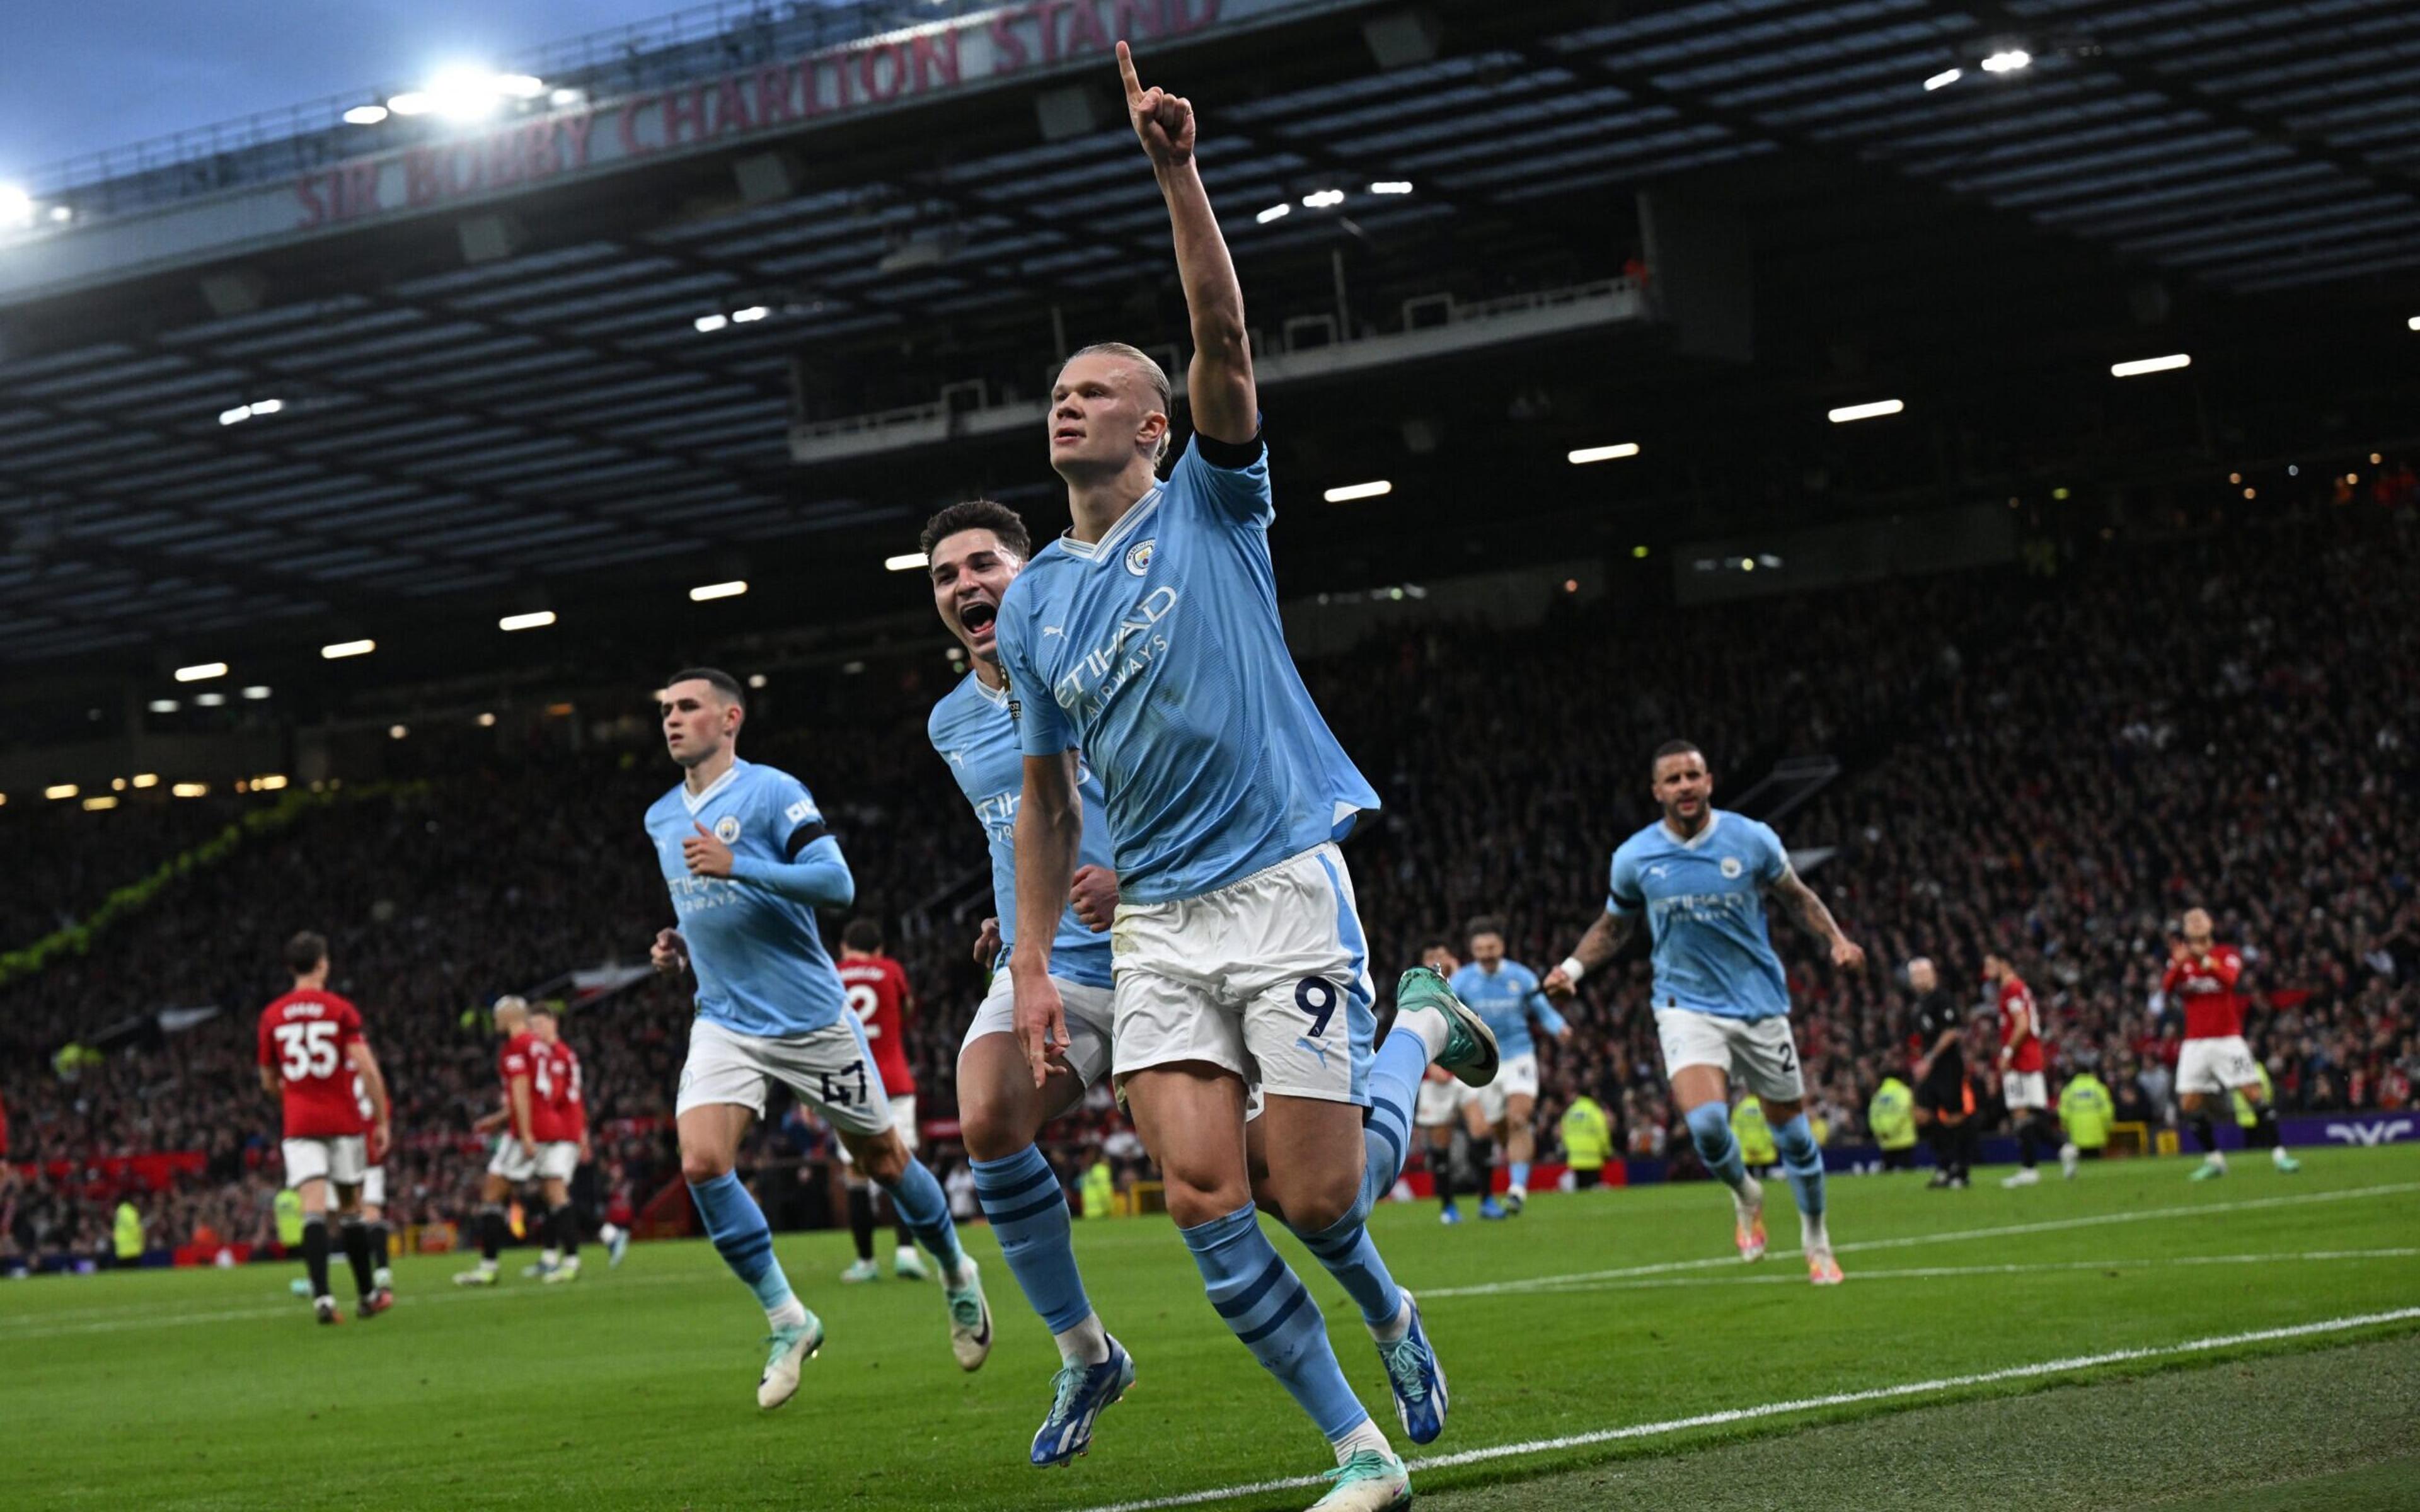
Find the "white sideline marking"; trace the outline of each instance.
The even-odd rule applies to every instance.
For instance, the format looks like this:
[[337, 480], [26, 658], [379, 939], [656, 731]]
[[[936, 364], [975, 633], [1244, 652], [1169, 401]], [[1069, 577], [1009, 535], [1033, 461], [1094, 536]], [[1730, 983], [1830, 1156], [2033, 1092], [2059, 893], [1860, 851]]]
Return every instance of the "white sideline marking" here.
[[[1944, 1278], [2143, 1268], [2152, 1266], [2196, 1266], [2270, 1264], [2420, 1257], [2420, 1247], [2400, 1247], [2381, 1249], [2199, 1256], [2170, 1256], [2087, 1260], [1900, 1268], [1849, 1273], [1848, 1280], [1862, 1283], [1875, 1280]], [[1756, 1285], [1806, 1285], [1806, 1279], [1793, 1272], [1767, 1269], [1752, 1273], [1729, 1275], [1668, 1275], [1590, 1282], [1573, 1282], [1531, 1288], [1532, 1292], [1558, 1295], [1604, 1290]], [[1417, 1293], [1422, 1300], [1461, 1294], [1454, 1288], [1431, 1288]]]
[[[1838, 1254], [1997, 1238], [2137, 1222], [2187, 1217], [2420, 1192], [2420, 1182], [2399, 1182], [2231, 1201], [2083, 1216], [1971, 1229], [1838, 1243], [1833, 1248]], [[1735, 1256], [1724, 1255], [1589, 1272], [1526, 1278], [1452, 1288], [1417, 1288], [1419, 1296], [1481, 1296], [1686, 1271], [1735, 1267], [1741, 1263]], [[1768, 1258], [1795, 1257], [1797, 1250], [1768, 1250]]]
[[[0, 1320], [0, 1342], [234, 1320], [308, 1316], [309, 1303], [296, 1297], [281, 1304], [261, 1304], [206, 1311], [168, 1311], [151, 1307], [116, 1316], [88, 1322], [58, 1323], [54, 1313]], [[416, 1307], [439, 1302], [532, 1296], [543, 1289], [535, 1279], [515, 1287], [434, 1288], [399, 1297], [396, 1305]], [[628, 1287], [691, 1284], [716, 1279], [711, 1273], [632, 1276], [602, 1284], [614, 1291]], [[347, 1311], [347, 1326], [361, 1320]]]
[[[1474, 1449], [1410, 1460], [1413, 1471], [1445, 1468], [1533, 1455], [1850, 1405], [1928, 1395], [1979, 1385], [2054, 1375], [2111, 1365], [2209, 1351], [2248, 1344], [2319, 1335], [2420, 1319], [2420, 1305], [2191, 1340], [2176, 1344], [2118, 1350], [1987, 1371], [1702, 1413], [1686, 1417]], [[1296, 1476], [1095, 1506], [1085, 1512], [1149, 1512], [1318, 1485], [1323, 1476]]]

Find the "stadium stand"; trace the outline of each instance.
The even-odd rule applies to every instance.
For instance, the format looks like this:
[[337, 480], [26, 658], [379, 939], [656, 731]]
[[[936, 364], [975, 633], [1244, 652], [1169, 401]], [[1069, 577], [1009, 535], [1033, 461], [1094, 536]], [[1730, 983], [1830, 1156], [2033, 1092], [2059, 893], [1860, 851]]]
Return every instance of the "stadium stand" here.
[[[1784, 756], [1826, 753], [1842, 776], [1776, 824], [1878, 969], [1843, 980], [1780, 926], [1814, 1101], [1833, 1144], [1855, 1143], [1872, 1087], [1902, 1054], [1904, 997], [1888, 966], [1926, 952], [1968, 984], [1987, 946], [2011, 948], [2045, 1008], [2059, 1076], [2097, 1067], [2130, 1117], [2164, 1122], [2180, 1017], [2156, 993], [2175, 915], [2203, 903], [2254, 963], [2254, 1041], [2287, 1111], [2407, 1107], [2420, 1065], [2420, 522], [2408, 486], [2240, 519], [2205, 516], [2122, 546], [2044, 533], [2029, 566], [1935, 576], [1885, 594], [1842, 591], [1680, 609], [1559, 598], [1531, 629], [1430, 622], [1305, 666], [1315, 693], [1388, 801], [1384, 818], [1352, 846], [1376, 964], [1388, 969], [1481, 910], [1505, 916], [1514, 958], [1551, 964], [1603, 904], [1605, 856], [1648, 818], [1643, 753], [1677, 731], [1704, 746], [1731, 795]], [[281, 988], [274, 944], [299, 926], [331, 934], [339, 986], [361, 1003], [398, 1102], [389, 1208], [398, 1225], [442, 1223], [470, 1211], [483, 1156], [468, 1127], [494, 1098], [483, 1003], [601, 963], [637, 961], [667, 910], [638, 838], [638, 813], [672, 779], [644, 730], [625, 748], [323, 794], [163, 889], [175, 906], [135, 907], [88, 943], [0, 986], [0, 1084], [18, 1165], [0, 1201], [0, 1244], [13, 1257], [98, 1253], [122, 1191], [167, 1243], [270, 1242], [276, 1116], [250, 1074], [252, 1010]], [[933, 658], [884, 662], [766, 703], [747, 754], [799, 771], [824, 801], [860, 877], [860, 908], [884, 915], [924, 1005], [909, 1035], [927, 1121], [948, 1150], [955, 1044], [981, 982], [968, 948], [987, 904], [976, 831], [922, 734], [923, 713], [948, 682]], [[597, 1127], [597, 1206], [627, 1216], [678, 1173], [666, 1120], [689, 1010], [675, 985], [649, 980], [571, 1016]], [[1572, 1041], [1548, 1046], [1544, 1130], [1581, 1088], [1604, 1101], [1632, 1155], [1676, 1153], [1644, 998], [1647, 964], [1636, 954], [1586, 984]], [[43, 930], [225, 826], [231, 806], [27, 816], [39, 837], [106, 822], [64, 893], [11, 885], [6, 918]], [[823, 1139], [795, 1119], [760, 1127], [745, 1161], [779, 1220], [819, 1222]], [[1131, 1176], [1141, 1155], [1105, 1097], [1052, 1132], [1052, 1151], [1070, 1179], [1104, 1148]], [[185, 1170], [129, 1166], [119, 1156], [197, 1151]], [[154, 1014], [204, 1004], [219, 1014], [169, 1033]]]

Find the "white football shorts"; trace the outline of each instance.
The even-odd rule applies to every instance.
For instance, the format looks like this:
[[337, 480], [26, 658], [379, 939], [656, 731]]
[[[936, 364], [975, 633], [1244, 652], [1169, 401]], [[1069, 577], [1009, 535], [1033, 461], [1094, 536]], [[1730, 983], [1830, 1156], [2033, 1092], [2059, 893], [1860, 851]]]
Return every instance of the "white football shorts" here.
[[[890, 1098], [892, 1118], [891, 1126], [898, 1133], [908, 1151], [912, 1155], [919, 1149], [917, 1128], [917, 1101], [914, 1094], [904, 1094]], [[839, 1161], [845, 1165], [853, 1165], [854, 1159], [844, 1142], [838, 1146]]]
[[679, 1079], [675, 1115], [697, 1106], [719, 1104], [745, 1106], [761, 1119], [765, 1112], [768, 1081], [778, 1080], [835, 1127], [860, 1135], [876, 1136], [892, 1126], [893, 1112], [861, 1025], [852, 1013], [834, 1024], [803, 1035], [779, 1039], [746, 1036], [703, 1016], [692, 1021], [690, 1049]]
[[2049, 1106], [2045, 1074], [2040, 1072], [2028, 1072], [2010, 1071], [2003, 1074], [2003, 1101], [2011, 1113], [2024, 1110], [2046, 1110]]
[[1203, 896], [1163, 903], [1120, 903], [1112, 925], [1115, 977], [1114, 1072], [1121, 1078], [1155, 1066], [1191, 1061], [1215, 1064], [1258, 1083], [1264, 1093], [1366, 1105], [1375, 1031], [1373, 995], [1349, 874], [1338, 847], [1327, 842]]
[[534, 1147], [524, 1145], [516, 1137], [508, 1134], [500, 1136], [487, 1172], [502, 1177], [517, 1185], [535, 1180], [571, 1180], [578, 1165], [578, 1143], [566, 1141], [541, 1142]]
[[386, 1202], [385, 1183], [383, 1165], [369, 1166], [363, 1180], [359, 1200], [362, 1205], [383, 1208]]
[[281, 1148], [287, 1187], [298, 1189], [311, 1180], [327, 1180], [342, 1186], [359, 1186], [365, 1178], [366, 1139], [363, 1134], [339, 1136], [286, 1138]]
[[[1060, 992], [1070, 1044], [1064, 1058], [1086, 1088], [1095, 1084], [1109, 1072], [1114, 1017], [1114, 990], [1076, 982], [1055, 976], [1051, 979]], [[1015, 1035], [1014, 996], [1010, 973], [1003, 966], [994, 972], [989, 987], [965, 1036], [962, 1045], [988, 1034]]]
[[2174, 1089], [2180, 1094], [2219, 1094], [2259, 1083], [2257, 1069], [2245, 1041], [2240, 1035], [2223, 1038], [2189, 1039], [2181, 1043]]
[[1471, 1090], [1456, 1081], [1439, 1082], [1423, 1078], [1418, 1089], [1415, 1113], [1415, 1125], [1423, 1128], [1450, 1128], [1461, 1123], [1460, 1109], [1466, 1094]]
[[1540, 1087], [1537, 1057], [1532, 1053], [1505, 1058], [1501, 1061], [1497, 1075], [1488, 1084], [1480, 1088], [1461, 1088], [1463, 1104], [1477, 1103], [1486, 1122], [1492, 1126], [1505, 1122], [1509, 1113], [1509, 1099], [1515, 1095], [1528, 1096], [1534, 1103]]
[[1722, 1070], [1730, 1081], [1761, 1097], [1782, 1101], [1798, 1101], [1804, 1097], [1804, 1083], [1789, 1019], [1782, 1015], [1748, 1020], [1674, 1007], [1657, 1007], [1654, 1016], [1668, 1077], [1684, 1067], [1703, 1065]]

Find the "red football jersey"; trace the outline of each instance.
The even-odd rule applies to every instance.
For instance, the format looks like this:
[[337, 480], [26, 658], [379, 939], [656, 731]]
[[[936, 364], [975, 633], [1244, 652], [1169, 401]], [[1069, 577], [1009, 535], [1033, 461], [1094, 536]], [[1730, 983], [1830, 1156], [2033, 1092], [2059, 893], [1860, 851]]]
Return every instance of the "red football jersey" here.
[[533, 1064], [533, 1129], [539, 1142], [577, 1142], [584, 1132], [585, 1119], [580, 1084], [579, 1057], [567, 1043], [558, 1041], [551, 1045], [541, 1044]]
[[349, 1047], [362, 1040], [362, 1020], [356, 1009], [343, 997], [323, 991], [299, 990], [273, 1000], [261, 1013], [257, 1032], [257, 1065], [274, 1068], [281, 1078], [285, 1137], [324, 1138], [364, 1134], [369, 1127], [355, 1092], [356, 1074], [349, 1061]]
[[2005, 1049], [2012, 1043], [2015, 1011], [2023, 1010], [2030, 1020], [2024, 1040], [2015, 1042], [2009, 1069], [2016, 1072], [2039, 1072], [2046, 1070], [2040, 1017], [2030, 991], [2021, 980], [2012, 977], [2001, 985], [1998, 1003], [2001, 1043]]
[[[516, 1076], [529, 1077], [531, 1083], [531, 1119], [533, 1135], [541, 1138], [548, 1099], [539, 1083], [541, 1069], [546, 1059], [546, 1047], [535, 1033], [525, 1029], [510, 1037], [499, 1053], [499, 1072], [504, 1098], [504, 1107], [509, 1116], [512, 1109], [511, 1090]], [[519, 1130], [508, 1119], [504, 1133], [518, 1138]]]
[[889, 1096], [913, 1095], [916, 1088], [905, 1054], [902, 1010], [910, 989], [903, 967], [888, 955], [844, 961], [837, 966], [850, 1008], [858, 1015], [874, 1054], [876, 1067]]
[[2214, 944], [2205, 956], [2171, 962], [2163, 980], [2163, 993], [2183, 1004], [2186, 1040], [2240, 1037], [2242, 1031], [2243, 1001], [2236, 990], [2243, 966], [2241, 952], [2233, 946]]

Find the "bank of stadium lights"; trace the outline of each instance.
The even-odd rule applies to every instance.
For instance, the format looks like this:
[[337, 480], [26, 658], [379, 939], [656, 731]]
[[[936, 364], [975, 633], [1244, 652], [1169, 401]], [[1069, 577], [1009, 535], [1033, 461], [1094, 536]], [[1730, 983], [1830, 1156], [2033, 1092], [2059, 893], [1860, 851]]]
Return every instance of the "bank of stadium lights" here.
[[884, 563], [886, 570], [895, 572], [912, 571], [923, 569], [929, 565], [929, 559], [926, 553], [920, 551], [887, 557]]
[[[454, 120], [476, 120], [490, 116], [508, 100], [528, 101], [549, 93], [543, 81], [526, 74], [503, 73], [476, 68], [458, 67], [441, 70], [424, 88], [398, 93], [385, 100], [385, 112], [404, 118], [431, 114]], [[374, 125], [387, 118], [383, 114], [354, 124]], [[353, 119], [355, 112], [347, 112], [347, 119]], [[371, 107], [361, 107], [365, 116]]]
[[2420, 316], [2414, 316], [2408, 318], [2407, 323], [2407, 329], [2416, 332], [2420, 332]]
[[119, 800], [115, 795], [99, 795], [83, 799], [82, 808], [87, 812], [112, 810], [118, 806]]
[[1828, 421], [1837, 424], [1900, 414], [1904, 409], [1903, 401], [1894, 398], [1830, 409], [1827, 414]]
[[1927, 78], [1924, 82], [1924, 89], [1929, 92], [1937, 90], [1955, 83], [1963, 76], [1963, 69], [1953, 67], [1938, 72]]
[[1312, 193], [1302, 197], [1301, 203], [1305, 208], [1317, 209], [1330, 208], [1342, 203], [1346, 196], [1342, 189], [1328, 189]]
[[1385, 496], [1392, 492], [1392, 483], [1387, 480], [1373, 481], [1338, 486], [1326, 489], [1323, 497], [1326, 502], [1338, 503]]
[[224, 706], [226, 702], [225, 696], [222, 693], [214, 692], [205, 692], [195, 696], [194, 702], [197, 707], [214, 708]]
[[2030, 54], [2022, 49], [2009, 48], [1993, 53], [1981, 59], [1980, 68], [1984, 72], [1996, 75], [2015, 72], [2029, 67], [2033, 59]]
[[387, 105], [369, 103], [348, 109], [341, 118], [348, 124], [365, 127], [378, 125], [387, 120], [392, 113]]
[[774, 313], [768, 305], [752, 305], [739, 308], [727, 313], [716, 312], [695, 317], [692, 322], [693, 329], [700, 333], [714, 333], [734, 325], [751, 324], [769, 317]]
[[[1349, 194], [1342, 188], [1328, 187], [1313, 191], [1300, 197], [1302, 208], [1315, 210], [1332, 209], [1344, 204]], [[1414, 184], [1408, 180], [1378, 180], [1368, 183], [1367, 193], [1375, 196], [1407, 195], [1414, 192]], [[1295, 205], [1291, 201], [1282, 201], [1256, 212], [1255, 223], [1265, 225], [1284, 218], [1293, 212]]]
[[696, 586], [690, 589], [689, 595], [693, 602], [705, 602], [743, 595], [748, 592], [749, 584], [743, 580], [733, 580]]
[[179, 702], [172, 698], [160, 698], [149, 701], [147, 707], [149, 712], [163, 715], [177, 713], [180, 707]]
[[280, 398], [265, 398], [223, 410], [218, 414], [218, 422], [223, 427], [235, 425], [255, 418], [270, 416], [281, 412], [285, 406]]
[[1257, 224], [1267, 224], [1290, 215], [1294, 206], [1289, 202], [1282, 202], [1259, 211], [1255, 218]]
[[2182, 369], [2191, 365], [2190, 354], [2176, 353], [2156, 357], [2121, 362], [2112, 364], [2110, 371], [2113, 377], [2121, 378]]
[[1409, 194], [1414, 192], [1414, 184], [1408, 180], [1384, 180], [1372, 182], [1369, 186], [1369, 193], [1374, 195], [1399, 195]]
[[173, 674], [178, 683], [188, 683], [209, 680], [225, 676], [228, 671], [228, 665], [221, 660], [178, 668]]
[[272, 689], [267, 685], [251, 685], [241, 690], [244, 700], [256, 702], [265, 701], [271, 697]]
[[172, 795], [178, 798], [197, 798], [207, 795], [209, 787], [207, 783], [195, 781], [184, 781], [174, 784], [171, 789]]
[[556, 614], [551, 610], [538, 610], [504, 616], [498, 622], [499, 629], [505, 632], [514, 632], [550, 626], [556, 623]]
[[330, 660], [344, 659], [369, 655], [375, 651], [376, 643], [374, 640], [363, 639], [325, 644], [320, 649], [321, 657]]
[[76, 797], [81, 790], [76, 783], [63, 783], [47, 786], [44, 790], [44, 798], [54, 801], [62, 801]]
[[1625, 442], [1574, 450], [1567, 454], [1567, 461], [1573, 465], [1585, 465], [1612, 460], [1636, 457], [1641, 454], [1638, 443]]

